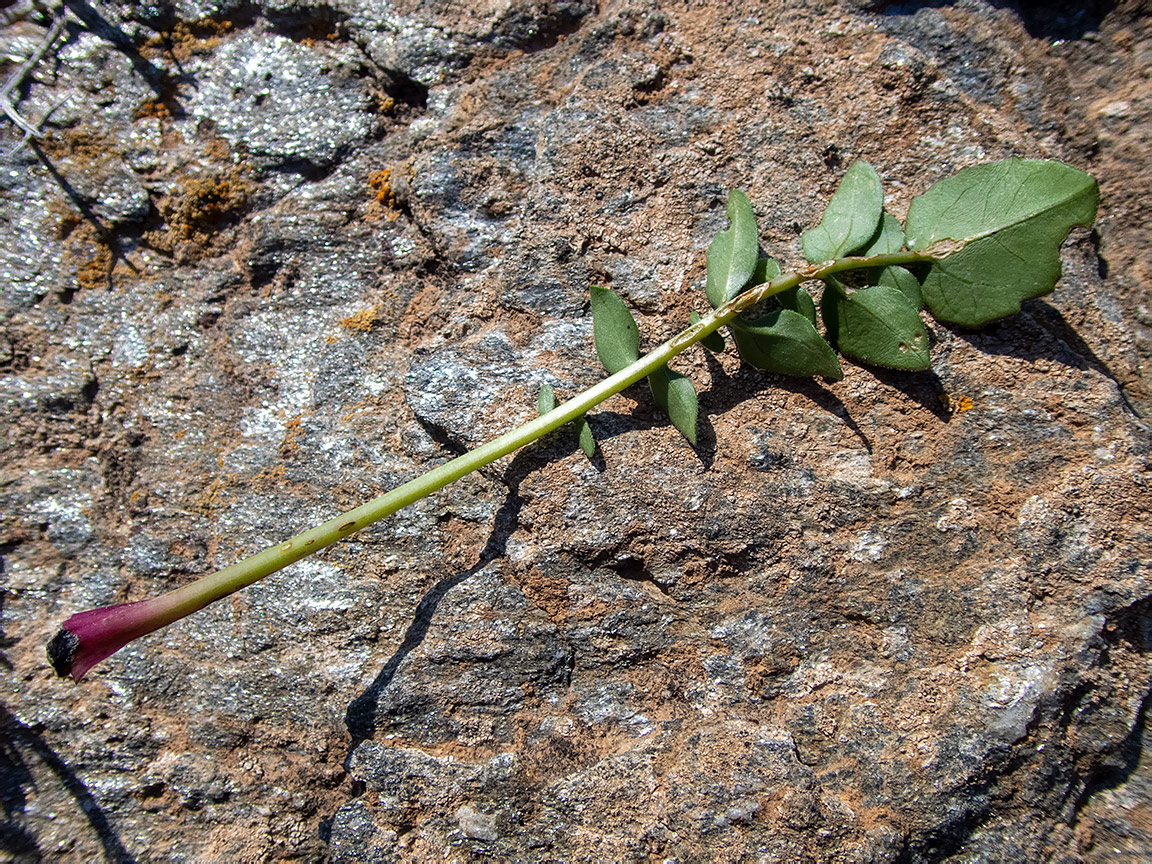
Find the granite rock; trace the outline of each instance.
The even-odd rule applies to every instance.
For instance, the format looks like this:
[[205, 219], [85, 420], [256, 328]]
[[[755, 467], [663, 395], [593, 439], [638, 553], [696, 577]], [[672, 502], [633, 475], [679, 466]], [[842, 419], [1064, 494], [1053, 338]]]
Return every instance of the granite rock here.
[[[1152, 656], [1148, 466], [1149, 275], [1146, 65], [1152, 37], [1139, 3], [1012, 5], [555, 3], [199, 2], [70, 4], [68, 34], [18, 91], [21, 111], [47, 120], [42, 141], [0, 130], [0, 513], [0, 803], [0, 851], [11, 860], [552, 860], [1135, 861], [1147, 858], [1149, 768], [1143, 750]], [[790, 263], [847, 165], [866, 157], [880, 172], [894, 213], [931, 183], [965, 165], [1010, 155], [1065, 159], [1100, 178], [1101, 220], [1066, 244], [1061, 286], [1014, 318], [974, 332], [933, 325], [933, 370], [911, 375], [846, 364], [842, 382], [764, 377], [730, 357], [690, 351], [673, 363], [701, 389], [701, 447], [689, 448], [638, 387], [590, 415], [600, 452], [588, 461], [565, 430], [110, 658], [77, 687], [52, 677], [42, 646], [69, 613], [171, 589], [382, 492], [532, 416], [542, 382], [567, 396], [597, 381], [586, 287], [609, 284], [633, 306], [648, 345], [674, 332], [703, 304], [704, 247], [723, 223], [727, 188], [749, 192], [768, 254]], [[8, 69], [33, 49], [46, 21], [31, 9], [2, 40]]]

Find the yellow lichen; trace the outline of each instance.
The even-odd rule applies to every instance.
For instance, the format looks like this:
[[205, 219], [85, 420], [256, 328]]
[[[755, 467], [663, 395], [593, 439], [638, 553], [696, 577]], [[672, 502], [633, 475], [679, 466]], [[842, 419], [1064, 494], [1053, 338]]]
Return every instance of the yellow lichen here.
[[389, 202], [392, 197], [392, 190], [390, 184], [391, 169], [385, 168], [372, 173], [369, 177], [369, 186], [375, 190], [377, 203], [384, 204]]
[[370, 333], [382, 319], [377, 307], [369, 307], [343, 319], [342, 326], [351, 333]]
[[968, 396], [963, 394], [955, 396], [944, 393], [940, 395], [940, 399], [946, 411], [953, 414], [963, 413], [970, 410], [974, 407], [972, 399]]

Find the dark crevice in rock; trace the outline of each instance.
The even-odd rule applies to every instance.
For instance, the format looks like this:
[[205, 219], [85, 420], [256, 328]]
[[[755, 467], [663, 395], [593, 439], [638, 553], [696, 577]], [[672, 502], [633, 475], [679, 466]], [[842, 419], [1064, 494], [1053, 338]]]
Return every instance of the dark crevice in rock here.
[[316, 42], [338, 38], [341, 34], [348, 16], [339, 10], [325, 4], [317, 4], [302, 8], [266, 9], [263, 14], [274, 33], [290, 38], [295, 41]]
[[665, 596], [671, 596], [670, 587], [657, 579], [648, 569], [642, 559], [630, 554], [616, 556], [600, 565], [614, 572], [623, 579], [633, 581], [650, 584]]
[[386, 67], [377, 62], [362, 40], [353, 37], [352, 41], [369, 71], [368, 77], [377, 82], [384, 94], [402, 106], [407, 106], [409, 112], [399, 112], [398, 120], [409, 122], [426, 109], [429, 91], [427, 86], [400, 69]]
[[[1143, 682], [1145, 692], [1130, 730], [1124, 738], [1115, 744], [1107, 758], [1085, 778], [1083, 789], [1075, 802], [1073, 822], [1074, 826], [1086, 804], [1098, 793], [1121, 786], [1132, 777], [1142, 758], [1148, 710], [1152, 702], [1152, 689], [1147, 682]], [[1110, 654], [1115, 651], [1132, 652], [1145, 657], [1152, 649], [1152, 598], [1145, 598], [1111, 615], [1102, 635], [1106, 646], [1101, 663], [1107, 664]], [[1074, 725], [1074, 718], [1068, 717], [1069, 728]]]
[[385, 93], [399, 103], [421, 111], [427, 109], [428, 87], [399, 70], [391, 69], [378, 69], [378, 76]]
[[597, 5], [593, 2], [546, 2], [527, 4], [515, 4], [493, 28], [491, 41], [499, 47], [518, 49], [528, 54], [554, 47], [562, 38], [577, 32], [586, 17], [595, 13]]

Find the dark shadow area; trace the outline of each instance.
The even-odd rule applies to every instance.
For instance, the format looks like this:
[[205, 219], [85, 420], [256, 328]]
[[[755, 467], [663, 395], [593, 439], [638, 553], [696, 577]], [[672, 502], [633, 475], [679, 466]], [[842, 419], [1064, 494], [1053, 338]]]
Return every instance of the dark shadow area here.
[[[104, 848], [106, 860], [113, 862], [134, 862], [135, 858], [125, 848], [100, 807], [84, 783], [34, 728], [27, 726], [0, 702], [0, 806], [4, 812], [0, 823], [0, 851], [10, 856], [7, 860], [40, 861], [42, 854], [35, 837], [19, 820], [27, 805], [27, 790], [37, 788], [37, 779], [24, 754], [31, 753], [52, 771], [85, 815]], [[3, 651], [15, 643], [2, 629], [4, 594], [0, 592], [0, 666], [10, 670], [13, 666]], [[4, 575], [8, 549], [3, 549], [0, 555], [0, 576]]]
[[84, 25], [87, 30], [112, 45], [129, 60], [137, 74], [153, 89], [159, 101], [163, 101], [170, 110], [179, 107], [169, 102], [176, 88], [176, 82], [166, 69], [157, 66], [142, 55], [134, 41], [121, 29], [109, 21], [95, 8], [84, 0], [66, 0], [66, 6]]
[[[68, 180], [65, 176], [58, 171], [44, 150], [35, 139], [29, 139], [28, 146], [81, 215], [95, 230], [101, 242], [106, 245], [113, 257], [113, 261], [122, 261], [134, 274], [139, 272], [135, 265], [127, 259], [116, 235], [103, 224], [90, 205]], [[113, 268], [109, 266], [108, 277], [111, 281], [111, 272]]]
[[806, 396], [826, 412], [837, 417], [858, 437], [868, 453], [873, 454], [873, 448], [871, 442], [851, 416], [847, 408], [839, 398], [820, 384], [815, 378], [804, 378], [785, 376], [774, 376], [774, 380], [766, 380], [765, 385], [775, 386], [792, 393]]
[[[352, 741], [348, 751], [349, 759], [360, 744], [371, 737], [375, 730], [376, 713], [382, 694], [390, 685], [400, 665], [410, 653], [420, 645], [426, 636], [438, 606], [449, 591], [480, 571], [493, 561], [506, 555], [507, 540], [517, 528], [523, 502], [519, 494], [519, 486], [530, 472], [555, 454], [543, 448], [532, 447], [517, 453], [502, 476], [502, 481], [508, 490], [504, 501], [495, 516], [489, 537], [475, 564], [466, 570], [443, 577], [434, 584], [417, 604], [403, 640], [373, 681], [346, 709], [345, 723]], [[439, 436], [433, 435], [438, 441], [447, 438], [441, 429]], [[452, 450], [459, 445], [452, 442], [447, 445]]]
[[127, 864], [136, 860], [126, 849], [101, 808], [85, 784], [34, 728], [26, 726], [4, 706], [0, 704], [0, 803], [3, 807], [4, 819], [0, 826], [0, 850], [15, 856], [39, 861], [41, 853], [33, 836], [18, 820], [18, 814], [24, 811], [27, 801], [26, 790], [37, 786], [37, 781], [24, 755], [28, 751], [52, 771], [82, 811], [103, 847], [106, 861]]
[[[3, 630], [3, 608], [5, 601], [4, 593], [0, 593], [0, 668], [11, 671], [13, 669], [13, 665], [4, 652], [8, 648], [12, 647], [17, 641], [6, 635]], [[4, 578], [6, 571], [6, 557], [15, 544], [2, 544], [0, 548], [0, 578]], [[2, 775], [0, 775], [0, 782], [2, 782]]]
[[[1092, 0], [1083, 3], [1060, 0], [1056, 2], [1040, 2], [1036, 0], [990, 0], [992, 6], [1015, 12], [1030, 35], [1034, 38], [1049, 40], [1076, 40], [1084, 38], [1085, 34], [1099, 30], [1104, 18], [1115, 8], [1115, 0]], [[936, 8], [956, 5], [954, 0], [938, 0], [934, 2], [888, 2], [877, 0], [865, 6], [866, 10], [892, 16], [911, 15], [923, 8]]]
[[[706, 356], [712, 383], [709, 389], [701, 394], [702, 401], [706, 400], [709, 413], [720, 414], [770, 388], [776, 388], [808, 398], [824, 411], [833, 415], [845, 423], [861, 441], [867, 452], [872, 453], [872, 445], [867, 437], [851, 417], [847, 408], [840, 399], [824, 387], [816, 377], [797, 377], [767, 373], [742, 363], [734, 375], [729, 376], [717, 359], [709, 352]], [[716, 440], [709, 423], [712, 447], [711, 455], [715, 454]], [[704, 467], [710, 467], [713, 459], [709, 458]]]
[[953, 415], [944, 401], [945, 389], [937, 374], [931, 369], [920, 371], [907, 371], [895, 370], [878, 367], [866, 366], [865, 368], [880, 382], [900, 392], [940, 420], [946, 423], [951, 421]]
[[985, 354], [997, 356], [1009, 356], [1030, 362], [1040, 359], [1052, 360], [1081, 371], [1094, 371], [1112, 381], [1116, 386], [1124, 406], [1135, 416], [1140, 416], [1128, 399], [1115, 375], [1056, 308], [1041, 299], [1023, 302], [1020, 314], [991, 324], [982, 330], [970, 330], [950, 325], [945, 325], [955, 334]]
[[[1086, 780], [1084, 788], [1076, 803], [1072, 827], [1076, 826], [1081, 811], [1093, 796], [1103, 791], [1116, 788], [1128, 782], [1137, 771], [1142, 758], [1148, 718], [1148, 710], [1152, 701], [1152, 687], [1145, 681], [1145, 691], [1133, 725], [1127, 736], [1116, 744], [1111, 758]], [[1102, 631], [1110, 653], [1115, 650], [1133, 651], [1145, 657], [1152, 649], [1152, 598], [1145, 598], [1109, 616], [1109, 626]]]
[[508, 497], [496, 516], [496, 525], [480, 558], [473, 567], [437, 581], [418, 603], [401, 644], [386, 662], [374, 680], [361, 695], [351, 702], [346, 710], [345, 723], [352, 740], [349, 750], [349, 758], [361, 743], [371, 737], [375, 729], [376, 712], [382, 694], [391, 683], [399, 666], [408, 655], [421, 644], [426, 636], [435, 612], [445, 595], [454, 587], [477, 573], [502, 554], [508, 535], [501, 524], [502, 520], [515, 518], [521, 503], [512, 492]]

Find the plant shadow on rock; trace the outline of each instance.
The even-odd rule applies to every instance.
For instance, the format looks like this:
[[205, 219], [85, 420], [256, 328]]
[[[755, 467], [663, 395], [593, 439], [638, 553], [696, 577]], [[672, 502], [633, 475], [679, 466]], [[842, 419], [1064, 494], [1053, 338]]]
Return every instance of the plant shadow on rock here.
[[[374, 735], [377, 710], [383, 693], [391, 684], [401, 663], [424, 641], [438, 607], [448, 592], [505, 555], [509, 537], [516, 531], [523, 501], [518, 490], [524, 479], [543, 462], [571, 452], [576, 442], [568, 440], [562, 452], [556, 449], [556, 440], [572, 438], [570, 429], [562, 429], [543, 442], [544, 448], [519, 452], [498, 481], [507, 485], [507, 495], [495, 517], [487, 543], [473, 566], [438, 580], [419, 601], [400, 645], [386, 662], [372, 683], [346, 708], [345, 723], [351, 739], [349, 759], [359, 745]], [[771, 386], [807, 396], [822, 409], [842, 420], [861, 440], [870, 453], [873, 447], [840, 400], [814, 380], [771, 375], [756, 371], [754, 375], [739, 375], [741, 386], [712, 388], [703, 395], [716, 394], [720, 399], [710, 406], [710, 413], [723, 413]], [[663, 414], [640, 418], [633, 413], [603, 411], [589, 417], [598, 441], [608, 440], [625, 432], [641, 431], [668, 424]], [[700, 418], [700, 443], [693, 449], [705, 469], [713, 464], [717, 441], [712, 425], [703, 413]], [[440, 427], [421, 421], [435, 441], [450, 451], [457, 452], [463, 447]], [[717, 361], [709, 355], [714, 384], [719, 379], [730, 380]], [[607, 468], [599, 449], [591, 461], [599, 472]], [[642, 400], [648, 394], [641, 383], [632, 388]]]
[[[1073, 40], [1082, 39], [1087, 33], [1099, 30], [1102, 21], [1116, 6], [1115, 0], [1091, 0], [1087, 3], [1062, 1], [1058, 2], [1040, 2], [1036, 0], [991, 0], [992, 6], [1013, 11], [1019, 16], [1024, 27], [1033, 38], [1046, 39]], [[934, 2], [890, 2], [880, 0], [865, 4], [864, 9], [892, 16], [911, 15], [923, 8], [936, 8], [955, 5], [954, 0], [938, 0]]]
[[391, 683], [401, 663], [423, 642], [439, 604], [452, 589], [484, 569], [489, 563], [506, 555], [507, 541], [517, 528], [523, 501], [519, 493], [520, 484], [542, 459], [538, 452], [523, 451], [515, 455], [502, 479], [508, 490], [504, 501], [495, 516], [489, 537], [475, 564], [467, 569], [440, 579], [425, 594], [416, 606], [401, 644], [386, 662], [372, 683], [346, 709], [345, 722], [352, 741], [348, 751], [349, 760], [359, 745], [374, 735], [377, 709], [382, 695]]
[[1007, 321], [994, 322], [985, 329], [976, 331], [952, 325], [944, 325], [985, 355], [1008, 356], [1030, 362], [1040, 359], [1045, 359], [1061, 363], [1079, 371], [1093, 371], [1107, 378], [1115, 384], [1123, 405], [1135, 416], [1140, 416], [1129, 400], [1120, 382], [1110, 368], [1067, 321], [1059, 310], [1042, 299], [1036, 299], [1023, 302], [1020, 314]]
[[[26, 725], [0, 701], [0, 806], [3, 810], [0, 826], [0, 852], [12, 857], [4, 860], [39, 861], [43, 854], [33, 833], [21, 823], [20, 816], [27, 807], [27, 789], [37, 789], [39, 795], [45, 794], [43, 779], [38, 779], [27, 755], [32, 756], [49, 769], [84, 814], [103, 848], [106, 860], [122, 864], [136, 860], [125, 847], [103, 811], [86, 785], [35, 728]], [[15, 642], [0, 629], [0, 649], [9, 648]], [[0, 650], [0, 666], [10, 670], [13, 666], [5, 654]], [[0, 614], [5, 599], [0, 593]], [[0, 558], [0, 575], [3, 575], [3, 558]]]
[[138, 272], [136, 267], [125, 255], [116, 233], [103, 223], [90, 204], [90, 203], [56, 167], [42, 147], [34, 140], [28, 140], [28, 146], [84, 219], [92, 228], [99, 242], [106, 247], [113, 260], [106, 264], [108, 278], [111, 279], [112, 267], [116, 261], [123, 262], [132, 272]]
[[[1104, 762], [1097, 771], [1087, 777], [1082, 791], [1076, 802], [1074, 828], [1085, 805], [1100, 792], [1122, 786], [1136, 773], [1144, 752], [1145, 736], [1148, 730], [1148, 710], [1152, 701], [1152, 688], [1142, 698], [1133, 724], [1127, 736], [1115, 745], [1113, 758]], [[1152, 649], [1152, 598], [1145, 598], [1118, 612], [1112, 620], [1113, 628], [1104, 628], [1103, 635], [1109, 652], [1126, 647], [1145, 657]]]
[[[1124, 786], [1137, 772], [1143, 755], [1148, 709], [1152, 700], [1152, 692], [1144, 682], [1145, 691], [1126, 736], [1104, 746], [1102, 762], [1081, 776], [1082, 786], [1074, 801], [1068, 801], [1060, 790], [1075, 786], [1078, 768], [1075, 742], [1053, 750], [1046, 772], [1049, 786], [1036, 785], [1018, 797], [1023, 806], [1035, 806], [1047, 796], [1046, 810], [1061, 810], [1067, 803], [1070, 828], [1077, 829], [1086, 806], [1102, 791]], [[902, 852], [896, 864], [943, 860], [983, 845], [996, 844], [996, 829], [980, 837], [996, 810], [992, 802], [999, 796], [998, 784], [1015, 775], [1034, 756], [1026, 751], [1014, 750], [1001, 754], [1001, 763], [985, 780], [969, 788], [971, 806], [958, 809], [952, 817]], [[1152, 599], [1146, 597], [1108, 615], [1106, 624], [1101, 630], [1101, 657], [1092, 663], [1093, 668], [1108, 668], [1113, 654], [1134, 654], [1143, 659], [1152, 651]], [[1099, 691], [1091, 681], [1082, 679], [1047, 706], [1047, 721], [1059, 725], [1064, 731], [1063, 739], [1068, 742], [1070, 730], [1093, 730], [1091, 716], [1098, 708]], [[1140, 828], [1138, 809], [1132, 817], [1133, 826]], [[1103, 696], [1104, 703], [1115, 701], [1114, 693]], [[1033, 727], [1046, 721], [1033, 718]], [[982, 856], [967, 860], [989, 860]]]
[[84, 0], [67, 0], [66, 6], [85, 26], [94, 35], [106, 41], [127, 58], [137, 73], [153, 90], [160, 101], [169, 104], [169, 98], [176, 89], [176, 82], [168, 71], [155, 65], [141, 54], [137, 46], [125, 32], [102, 16], [98, 10]]

